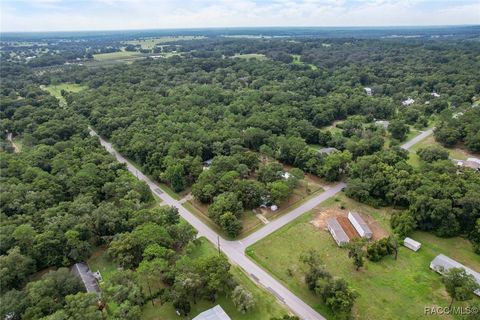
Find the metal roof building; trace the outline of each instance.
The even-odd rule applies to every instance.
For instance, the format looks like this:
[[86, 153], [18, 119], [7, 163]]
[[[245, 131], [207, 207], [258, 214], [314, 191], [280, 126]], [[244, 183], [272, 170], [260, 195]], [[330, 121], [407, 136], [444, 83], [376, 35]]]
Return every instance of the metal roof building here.
[[333, 147], [325, 147], [327, 148], [322, 148], [318, 150], [319, 153], [326, 154], [330, 154], [334, 152], [339, 152], [339, 150]]
[[[441, 274], [443, 274], [447, 271], [452, 268], [460, 268], [465, 270], [467, 274], [469, 274], [474, 277], [478, 284], [480, 284], [480, 273], [477, 272], [452, 259], [442, 254], [438, 254], [430, 264], [430, 268]], [[476, 295], [480, 296], [480, 289], [474, 291]]]
[[359, 214], [355, 212], [349, 212], [348, 214], [348, 218], [351, 223], [355, 228], [359, 235], [364, 238], [370, 239], [372, 236], [372, 232], [368, 225], [367, 224]]
[[404, 240], [403, 245], [408, 248], [415, 252], [419, 250], [422, 244], [408, 237], [407, 236]]
[[222, 308], [220, 305], [216, 305], [216, 306], [212, 308], [202, 312], [198, 315], [191, 320], [231, 320], [231, 319]]
[[98, 293], [100, 293], [100, 289], [98, 285], [97, 281], [95, 277], [89, 268], [87, 264], [82, 262], [83, 263], [76, 263], [72, 268], [72, 272], [79, 277], [84, 285], [87, 292], [89, 293], [93, 292]]
[[334, 218], [329, 218], [331, 219], [327, 219], [327, 226], [332, 236], [339, 246], [343, 245], [349, 242], [350, 239], [343, 229], [339, 222]]

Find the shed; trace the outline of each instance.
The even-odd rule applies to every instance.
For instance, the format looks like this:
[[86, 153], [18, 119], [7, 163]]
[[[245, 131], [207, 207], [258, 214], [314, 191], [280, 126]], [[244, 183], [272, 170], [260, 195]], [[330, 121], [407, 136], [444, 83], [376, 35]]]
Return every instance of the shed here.
[[415, 101], [415, 100], [409, 97], [407, 100], [402, 101], [402, 105], [404, 106], [408, 106], [412, 105]]
[[339, 222], [334, 218], [331, 218], [327, 219], [327, 226], [332, 236], [336, 242], [339, 246], [343, 245], [349, 242], [350, 239], [343, 229]]
[[335, 148], [331, 147], [325, 147], [327, 148], [322, 148], [318, 150], [319, 153], [326, 154], [330, 154], [334, 152], [339, 152], [339, 150]]
[[349, 220], [355, 228], [359, 235], [364, 238], [370, 239], [372, 236], [372, 232], [368, 225], [358, 213], [354, 212], [349, 212], [348, 214], [348, 218]]
[[88, 293], [94, 292], [95, 293], [100, 293], [100, 289], [98, 285], [97, 281], [94, 275], [86, 263], [81, 262], [73, 265], [71, 269], [74, 274], [80, 278], [85, 288]]
[[372, 89], [368, 87], [365, 87], [364, 90], [365, 91], [367, 95], [371, 96], [372, 94]]
[[228, 315], [222, 308], [220, 305], [216, 305], [216, 306], [212, 308], [202, 312], [192, 319], [193, 320], [231, 320], [231, 319]]
[[[471, 275], [475, 278], [476, 282], [480, 285], [480, 273], [477, 272], [450, 258], [442, 254], [439, 254], [434, 258], [430, 264], [430, 268], [435, 271], [443, 275], [447, 271], [452, 268], [460, 268], [465, 270], [467, 274]], [[480, 297], [480, 289], [476, 289], [474, 293]]]
[[418, 242], [408, 237], [407, 236], [404, 240], [403, 245], [408, 248], [416, 252], [417, 251], [421, 248], [421, 243]]

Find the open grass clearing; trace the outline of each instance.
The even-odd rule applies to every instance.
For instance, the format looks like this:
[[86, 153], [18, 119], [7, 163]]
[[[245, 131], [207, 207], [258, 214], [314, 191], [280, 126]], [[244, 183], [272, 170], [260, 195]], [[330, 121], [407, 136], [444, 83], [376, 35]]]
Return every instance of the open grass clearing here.
[[252, 53], [248, 54], [236, 54], [231, 58], [236, 58], [245, 59], [249, 60], [250, 59], [267, 60], [268, 58], [263, 54]]
[[[401, 247], [397, 262], [393, 257], [386, 257], [379, 262], [366, 261], [365, 268], [356, 272], [346, 250], [338, 247], [328, 232], [314, 225], [312, 221], [322, 208], [342, 208], [358, 211], [375, 219], [385, 230], [389, 231], [390, 213], [395, 210], [388, 208], [377, 209], [358, 203], [341, 195], [335, 199], [331, 199], [248, 248], [247, 254], [311, 306], [328, 318], [335, 319], [334, 315], [325, 307], [318, 298], [309, 291], [304, 282], [305, 267], [299, 261], [301, 253], [313, 248], [319, 252], [323, 262], [332, 274], [344, 278], [360, 295], [356, 302], [353, 312], [354, 319], [427, 319], [432, 317], [424, 314], [424, 307], [429, 306], [448, 306], [449, 300], [440, 276], [429, 269], [430, 262], [438, 254], [442, 253], [476, 270], [480, 270], [480, 259], [473, 251], [471, 244], [462, 238], [443, 239], [424, 232], [416, 232], [411, 235], [412, 238], [422, 243], [422, 247], [417, 253]], [[291, 277], [288, 272], [288, 268], [294, 273]]]
[[195, 40], [204, 39], [207, 37], [203, 36], [164, 36], [166, 37], [147, 38], [128, 41], [121, 42], [124, 44], [131, 45], [140, 45], [142, 49], [150, 50], [154, 48], [157, 44], [172, 42], [178, 41]]
[[66, 101], [62, 94], [61, 95], [62, 90], [67, 92], [74, 93], [79, 92], [85, 89], [87, 89], [87, 86], [79, 84], [71, 83], [62, 83], [58, 84], [54, 84], [46, 86], [41, 86], [42, 89], [48, 92], [52, 95], [58, 99], [61, 105], [66, 105]]
[[142, 56], [142, 54], [138, 52], [124, 51], [119, 51], [117, 52], [104, 53], [98, 54], [94, 54], [93, 57], [95, 61], [102, 61], [117, 60], [121, 60], [128, 59], [134, 57]]
[[301, 55], [295, 54], [293, 54], [291, 55], [293, 59], [292, 64], [301, 65], [308, 65], [311, 69], [312, 70], [316, 70], [319, 68], [316, 65], [312, 64], [308, 64], [301, 61]]

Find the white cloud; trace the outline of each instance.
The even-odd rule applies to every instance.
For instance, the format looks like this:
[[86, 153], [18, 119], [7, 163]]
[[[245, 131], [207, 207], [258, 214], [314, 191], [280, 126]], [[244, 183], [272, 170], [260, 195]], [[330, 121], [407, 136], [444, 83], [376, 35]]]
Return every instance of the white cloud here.
[[20, 1], [24, 6], [20, 7], [13, 1], [2, 1], [1, 29], [5, 31], [29, 30], [68, 30], [117, 29], [176, 28], [201, 27], [283, 26], [366, 26], [399, 25], [480, 24], [480, 1], [463, 3], [445, 1], [440, 5], [428, 6], [429, 1], [417, 0], [394, 1], [390, 0], [278, 0], [266, 1], [244, 0], [195, 0], [185, 1], [163, 0], [81, 0], [71, 1], [49, 0], [36, 0], [27, 2]]

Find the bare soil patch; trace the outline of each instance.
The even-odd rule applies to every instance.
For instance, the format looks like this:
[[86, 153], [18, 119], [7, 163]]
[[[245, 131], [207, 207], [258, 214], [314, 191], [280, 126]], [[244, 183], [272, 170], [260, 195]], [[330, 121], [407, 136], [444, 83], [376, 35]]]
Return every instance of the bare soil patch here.
[[[324, 230], [328, 230], [326, 222], [328, 218], [336, 218], [346, 233], [351, 239], [360, 237], [359, 236], [352, 224], [349, 221], [347, 216], [349, 211], [336, 208], [321, 208], [315, 216], [311, 223], [318, 228]], [[376, 240], [383, 238], [388, 237], [388, 232], [383, 229], [379, 223], [372, 216], [360, 213], [359, 213], [364, 220], [368, 225], [372, 231], [373, 235], [371, 239]]]

